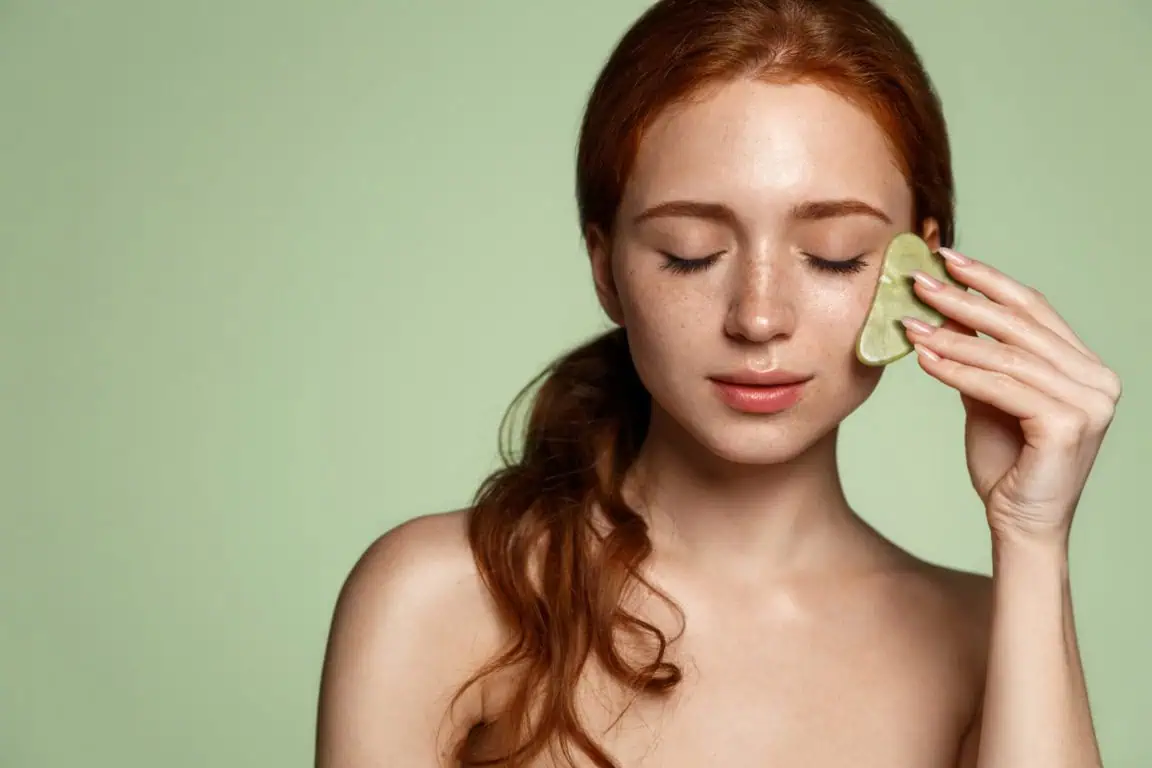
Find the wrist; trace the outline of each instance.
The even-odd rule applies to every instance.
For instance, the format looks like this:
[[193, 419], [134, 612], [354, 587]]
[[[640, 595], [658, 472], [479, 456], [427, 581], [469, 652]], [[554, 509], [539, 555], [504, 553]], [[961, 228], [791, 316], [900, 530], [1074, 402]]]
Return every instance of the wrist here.
[[1002, 571], [1006, 567], [1010, 569], [1022, 569], [1030, 571], [1052, 571], [1066, 577], [1068, 572], [1069, 552], [1069, 544], [1067, 536], [1040, 536], [1017, 533], [1006, 534], [994, 531], [992, 537], [992, 556], [994, 571]]
[[989, 506], [986, 511], [994, 551], [1017, 552], [1029, 556], [1049, 557], [1062, 554], [1066, 557], [1069, 549], [1071, 514], [1059, 511], [1035, 510], [1023, 514], [1018, 511], [1008, 512]]

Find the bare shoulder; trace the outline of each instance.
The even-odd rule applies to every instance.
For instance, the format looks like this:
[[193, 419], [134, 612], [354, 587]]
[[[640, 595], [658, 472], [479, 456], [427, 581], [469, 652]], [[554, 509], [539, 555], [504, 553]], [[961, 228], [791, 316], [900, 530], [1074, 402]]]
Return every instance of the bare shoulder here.
[[336, 601], [323, 668], [317, 738], [317, 765], [326, 768], [383, 765], [425, 768], [450, 764], [450, 746], [482, 718], [482, 691], [473, 688], [453, 706], [455, 692], [499, 649], [500, 627], [473, 561], [466, 534], [467, 512], [457, 511], [419, 517], [397, 526], [374, 541], [353, 566]]
[[934, 592], [957, 624], [975, 634], [980, 642], [984, 641], [990, 628], [992, 603], [992, 579], [987, 575], [967, 570], [952, 568], [937, 564], [924, 562], [921, 568], [926, 587]]
[[[486, 591], [477, 571], [467, 539], [467, 510], [459, 510], [414, 518], [395, 527], [375, 540], [359, 558], [345, 581], [337, 603], [335, 620], [349, 622], [367, 622], [365, 629], [390, 627], [407, 631], [393, 631], [388, 638], [397, 642], [419, 641], [419, 645], [452, 643], [454, 638], [472, 635], [474, 640], [494, 626]], [[446, 629], [453, 631], [428, 635], [421, 632]]]
[[458, 510], [413, 518], [393, 528], [372, 542], [353, 567], [341, 593], [341, 601], [369, 597], [384, 598], [391, 609], [436, 615], [433, 604], [443, 608], [447, 602], [476, 614], [479, 607], [474, 600], [483, 591], [467, 540], [467, 510]]
[[906, 624], [928, 646], [936, 648], [945, 657], [959, 664], [958, 669], [975, 684], [981, 684], [985, 675], [992, 620], [992, 581], [989, 576], [972, 571], [948, 567], [909, 556], [908, 564], [898, 581], [896, 605], [905, 617]]

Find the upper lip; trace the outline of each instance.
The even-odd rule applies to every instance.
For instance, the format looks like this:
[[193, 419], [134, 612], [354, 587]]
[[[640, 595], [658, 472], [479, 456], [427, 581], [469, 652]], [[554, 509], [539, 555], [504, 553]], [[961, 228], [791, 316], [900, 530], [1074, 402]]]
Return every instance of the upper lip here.
[[761, 386], [778, 386], [799, 383], [809, 380], [813, 376], [782, 370], [776, 370], [759, 372], [745, 369], [714, 376], [713, 379], [722, 382], [740, 385]]

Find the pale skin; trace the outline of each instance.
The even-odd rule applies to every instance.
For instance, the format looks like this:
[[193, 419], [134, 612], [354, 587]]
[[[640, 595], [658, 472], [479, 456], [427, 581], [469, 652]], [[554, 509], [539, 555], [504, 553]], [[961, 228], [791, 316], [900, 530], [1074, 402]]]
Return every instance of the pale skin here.
[[[852, 347], [871, 300], [883, 247], [896, 232], [912, 230], [939, 246], [936, 222], [911, 220], [911, 193], [879, 128], [865, 112], [817, 86], [735, 82], [662, 116], [645, 136], [611, 236], [587, 233], [595, 288], [610, 319], [627, 327], [638, 371], [654, 398], [652, 429], [628, 488], [635, 507], [650, 520], [655, 551], [647, 572], [682, 607], [687, 624], [671, 655], [685, 669], [685, 682], [669, 699], [636, 699], [617, 723], [627, 698], [590, 667], [579, 700], [587, 725], [622, 767], [801, 766], [812, 768], [1092, 768], [1100, 764], [1078, 652], [1069, 593], [1068, 542], [1073, 513], [1120, 394], [1120, 382], [1038, 293], [989, 265], [946, 251], [950, 273], [971, 291], [920, 283], [916, 293], [951, 320], [942, 330], [908, 329], [929, 384], [959, 391], [967, 411], [966, 443], [974, 514], [983, 506], [993, 548], [992, 578], [926, 564], [884, 538], [855, 514], [842, 493], [836, 462], [837, 425], [869, 396], [881, 373], [856, 362]], [[350, 575], [336, 609], [323, 676], [317, 750], [319, 768], [429, 768], [452, 765], [447, 751], [461, 733], [499, 711], [506, 688], [499, 679], [472, 691], [448, 714], [448, 700], [462, 682], [500, 648], [504, 634], [476, 573], [464, 536], [464, 511], [418, 518], [380, 537]], [[778, 367], [813, 376], [796, 406], [768, 417], [735, 412], [716, 397], [710, 375]], [[680, 626], [659, 602], [639, 594], [631, 607], [674, 634]], [[875, 213], [805, 212], [806, 202], [850, 199], [866, 203]], [[707, 203], [640, 218], [655, 205], [684, 200]], [[847, 263], [860, 254], [857, 272], [831, 272], [812, 258]], [[668, 255], [708, 261], [689, 271], [670, 268]]]

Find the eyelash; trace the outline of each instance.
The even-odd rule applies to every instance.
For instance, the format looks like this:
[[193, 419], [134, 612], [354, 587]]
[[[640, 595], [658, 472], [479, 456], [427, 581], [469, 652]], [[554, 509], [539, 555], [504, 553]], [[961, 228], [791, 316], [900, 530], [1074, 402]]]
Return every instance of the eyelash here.
[[694, 259], [684, 259], [668, 252], [660, 251], [666, 260], [661, 268], [679, 274], [688, 274], [703, 271], [715, 263], [723, 252], [717, 252], [702, 258]]
[[861, 253], [847, 260], [841, 261], [832, 261], [824, 259], [805, 253], [804, 255], [809, 262], [816, 268], [822, 271], [838, 274], [852, 274], [863, 270], [866, 266], [864, 259], [865, 254]]
[[[666, 261], [662, 268], [678, 274], [688, 274], [702, 271], [713, 265], [724, 252], [718, 252], [699, 259], [684, 259], [668, 252], [660, 251]], [[866, 267], [866, 263], [863, 259], [865, 254], [860, 254], [850, 259], [842, 261], [834, 261], [823, 259], [807, 253], [803, 254], [812, 266], [821, 271], [836, 274], [855, 274]]]

